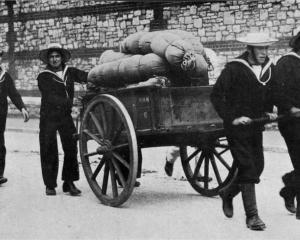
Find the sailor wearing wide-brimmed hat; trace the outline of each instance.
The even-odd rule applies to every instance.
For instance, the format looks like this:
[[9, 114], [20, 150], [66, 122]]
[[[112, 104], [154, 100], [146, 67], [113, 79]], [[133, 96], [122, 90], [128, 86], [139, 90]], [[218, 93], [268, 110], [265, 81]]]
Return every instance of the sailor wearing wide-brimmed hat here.
[[272, 90], [274, 65], [268, 57], [268, 47], [277, 40], [265, 33], [257, 32], [255, 33], [249, 33], [245, 36], [237, 39], [240, 42], [246, 45], [246, 51], [238, 57], [227, 63], [213, 88], [211, 99], [216, 110], [223, 120], [229, 146], [235, 162], [237, 163], [238, 171], [237, 177], [232, 184], [225, 188], [220, 190], [220, 196], [222, 200], [224, 214], [228, 217], [233, 217], [233, 198], [241, 191], [246, 215], [246, 226], [253, 230], [262, 230], [266, 227], [263, 221], [259, 218], [256, 204], [255, 189], [255, 184], [259, 183], [261, 174], [264, 167], [264, 160], [262, 142], [262, 137], [263, 125], [259, 124], [251, 124], [252, 119], [259, 118], [267, 115], [272, 119], [276, 118], [276, 114], [272, 114], [273, 107]]
[[40, 153], [42, 169], [42, 173], [47, 195], [56, 195], [58, 167], [58, 154], [56, 132], [59, 132], [64, 152], [64, 161], [62, 174], [63, 186], [63, 191], [68, 192], [72, 195], [78, 195], [82, 192], [75, 186], [73, 182], [79, 179], [79, 173], [77, 157], [77, 145], [73, 135], [76, 131], [71, 114], [74, 95], [74, 82], [87, 83], [87, 73], [76, 68], [66, 66], [66, 62], [70, 60], [71, 56], [70, 52], [62, 47], [59, 43], [49, 44], [49, 47], [40, 51], [39, 58], [47, 65], [45, 70], [40, 73], [37, 78], [39, 89], [41, 93], [40, 126], [40, 132], [39, 136], [40, 142]]
[[[0, 67], [0, 185], [6, 182], [8, 178], [4, 177], [5, 164], [6, 152], [4, 136], [8, 108], [8, 104], [7, 97], [9, 97], [15, 106], [22, 112], [25, 123], [29, 120], [29, 115], [23, 102], [21, 97], [16, 88], [14, 82], [9, 73]], [[1, 66], [2, 56], [4, 52], [0, 51], [0, 64]]]
[[[276, 79], [280, 88], [280, 93], [282, 94], [281, 103], [278, 108], [278, 112], [281, 114], [300, 114], [300, 32], [299, 32], [289, 40], [289, 45], [293, 50], [280, 58], [277, 62], [275, 70], [276, 74]], [[285, 121], [279, 122], [279, 129], [286, 142], [293, 167], [293, 171], [285, 174], [282, 178], [284, 186], [280, 191], [280, 196], [283, 197], [286, 209], [292, 213], [296, 213], [296, 218], [300, 219], [300, 118], [293, 118], [287, 122]], [[295, 196], [297, 201], [297, 207], [295, 207]]]

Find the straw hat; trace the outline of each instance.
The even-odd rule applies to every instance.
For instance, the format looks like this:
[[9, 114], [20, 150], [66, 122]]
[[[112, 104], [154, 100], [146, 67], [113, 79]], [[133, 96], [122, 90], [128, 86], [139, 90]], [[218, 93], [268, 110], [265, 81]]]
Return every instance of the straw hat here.
[[60, 52], [62, 56], [63, 60], [63, 62], [68, 62], [71, 57], [71, 55], [69, 51], [63, 48], [62, 47], [60, 44], [56, 43], [52, 43], [50, 44], [49, 44], [47, 49], [44, 49], [40, 51], [39, 56], [40, 60], [47, 64], [48, 62], [48, 55], [49, 51], [55, 51], [53, 50]]
[[237, 38], [237, 42], [238, 41], [250, 46], [268, 46], [278, 41], [277, 39], [273, 38], [270, 37], [269, 34], [262, 32], [251, 32], [253, 33], [249, 33], [244, 37]]

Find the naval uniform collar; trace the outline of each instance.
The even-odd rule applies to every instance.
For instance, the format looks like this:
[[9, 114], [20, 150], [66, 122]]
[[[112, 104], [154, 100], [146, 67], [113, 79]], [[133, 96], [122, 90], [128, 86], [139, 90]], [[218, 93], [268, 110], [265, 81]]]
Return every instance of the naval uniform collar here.
[[295, 52], [291, 51], [293, 52], [290, 52], [282, 56], [293, 56], [299, 59], [300, 61], [300, 55]]
[[[242, 64], [248, 68], [254, 74], [256, 79], [260, 84], [265, 85], [270, 81], [271, 77], [271, 71], [270, 69], [272, 62], [269, 58], [268, 61], [262, 65], [262, 69], [259, 77], [258, 78], [253, 68], [249, 63], [249, 62], [242, 58], [237, 58], [230, 61], [231, 62], [237, 62]], [[262, 76], [263, 77], [267, 70], [269, 70], [269, 76], [267, 80], [265, 81], [261, 81]]]
[[58, 81], [59, 79], [61, 82], [65, 82], [66, 80], [66, 74], [68, 67], [69, 66], [65, 66], [64, 70], [63, 71], [62, 78], [55, 72], [49, 69], [45, 69], [43, 72], [51, 73], [51, 74], [55, 75], [58, 79], [55, 78], [54, 80]]
[[0, 78], [0, 82], [3, 82], [4, 80], [4, 76], [6, 72], [7, 71], [5, 71], [1, 69]]

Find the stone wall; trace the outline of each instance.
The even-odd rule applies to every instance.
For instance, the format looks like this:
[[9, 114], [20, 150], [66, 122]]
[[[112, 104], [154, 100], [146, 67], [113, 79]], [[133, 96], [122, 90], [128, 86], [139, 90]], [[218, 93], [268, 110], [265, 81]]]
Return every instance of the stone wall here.
[[[44, 67], [37, 58], [39, 50], [43, 49], [51, 42], [59, 42], [66, 48], [71, 50], [73, 58], [70, 64], [87, 71], [97, 64], [100, 55], [102, 51], [110, 48], [117, 49], [120, 41], [130, 34], [139, 31], [149, 31], [155, 16], [155, 6], [150, 4], [121, 3], [114, 1], [54, 0], [50, 1], [44, 0], [18, 0], [13, 6], [14, 16], [14, 30], [16, 38], [14, 44], [14, 68], [10, 69], [14, 73], [17, 87], [24, 90], [37, 90], [36, 76]], [[289, 38], [300, 29], [300, 0], [262, 0], [250, 1], [231, 0], [219, 2], [191, 4], [182, 0], [181, 3], [167, 4], [163, 7], [163, 18], [167, 23], [166, 28], [186, 30], [193, 33], [205, 46], [215, 50], [224, 63], [239, 54], [245, 47], [234, 40], [249, 31], [265, 31], [270, 32], [272, 36], [281, 40], [270, 49], [270, 56], [275, 59], [279, 56], [288, 51], [287, 42]], [[0, 47], [5, 53], [3, 61], [7, 66], [9, 58], [7, 54], [9, 46], [5, 36], [9, 29], [7, 13], [8, 14], [7, 6], [4, 1], [0, 1]]]

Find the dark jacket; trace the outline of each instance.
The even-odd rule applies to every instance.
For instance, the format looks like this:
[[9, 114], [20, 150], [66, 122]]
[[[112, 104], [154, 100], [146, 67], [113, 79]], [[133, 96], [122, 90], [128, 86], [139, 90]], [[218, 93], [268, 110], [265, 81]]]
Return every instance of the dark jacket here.
[[265, 116], [265, 112], [272, 112], [273, 108], [273, 100], [272, 89], [274, 69], [273, 63], [268, 58], [262, 66], [262, 74], [259, 80], [256, 76], [247, 60], [248, 56], [246, 51], [245, 53], [227, 64], [222, 72], [213, 88], [211, 95], [211, 100], [218, 114], [224, 121], [224, 127], [230, 134], [247, 135], [254, 131], [259, 131], [263, 130], [263, 126], [260, 124], [253, 124], [250, 126], [233, 126], [232, 121], [238, 117], [245, 116], [253, 119]]
[[15, 86], [14, 82], [9, 74], [0, 68], [0, 115], [6, 117], [7, 113], [8, 105], [7, 97], [9, 97], [15, 106], [21, 111], [22, 108], [25, 108], [25, 106], [20, 95], [17, 90]]
[[75, 68], [66, 66], [64, 69], [63, 80], [55, 73], [48, 68], [39, 74], [37, 78], [38, 82], [38, 86], [41, 93], [41, 105], [40, 114], [42, 118], [44, 116], [58, 118], [64, 115], [70, 114], [73, 103], [74, 93], [74, 82], [82, 83], [87, 81], [87, 77], [88, 73]]
[[279, 114], [287, 113], [289, 109], [293, 106], [300, 108], [300, 56], [293, 52], [290, 52], [279, 59], [276, 65], [275, 69], [276, 83], [277, 81], [279, 91], [276, 93], [281, 96], [281, 100], [278, 106]]

